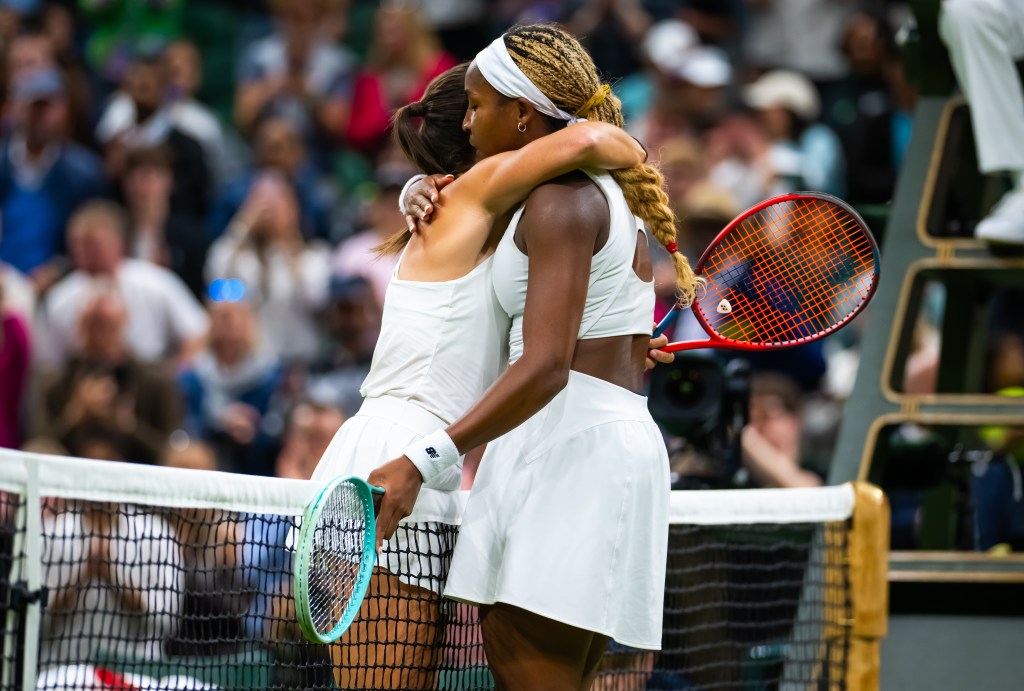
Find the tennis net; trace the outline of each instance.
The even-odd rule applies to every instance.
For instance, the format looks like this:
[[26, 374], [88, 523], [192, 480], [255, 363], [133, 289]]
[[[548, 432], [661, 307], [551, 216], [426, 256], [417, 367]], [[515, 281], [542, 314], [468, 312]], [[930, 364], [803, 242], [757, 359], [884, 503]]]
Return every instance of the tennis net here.
[[[121, 689], [492, 689], [475, 608], [441, 598], [466, 494], [424, 491], [415, 511], [386, 548], [359, 616], [340, 643], [328, 646], [305, 642], [298, 628], [292, 597], [291, 557], [301, 515], [318, 488], [314, 483], [69, 459], [0, 450], [0, 609], [5, 611], [0, 676], [1, 691]], [[864, 590], [858, 581], [884, 582], [884, 534], [875, 518], [868, 542], [883, 551], [868, 558], [855, 524], [866, 513], [853, 485], [815, 490], [673, 493], [662, 651], [652, 652], [611, 646], [595, 686], [596, 690], [846, 688], [859, 658], [858, 645], [884, 634], [884, 589]]]

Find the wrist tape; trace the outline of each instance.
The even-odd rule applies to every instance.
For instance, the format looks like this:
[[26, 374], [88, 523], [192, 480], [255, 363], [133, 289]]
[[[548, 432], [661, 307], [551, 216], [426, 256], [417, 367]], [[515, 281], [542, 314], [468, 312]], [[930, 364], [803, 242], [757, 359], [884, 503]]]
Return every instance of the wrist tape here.
[[448, 468], [459, 462], [460, 454], [454, 443], [444, 429], [439, 429], [409, 445], [404, 451], [404, 455], [409, 458], [419, 471], [425, 483], [435, 478]]
[[405, 206], [405, 197], [412, 185], [428, 177], [424, 174], [417, 174], [408, 180], [401, 191], [399, 199], [399, 209], [403, 215], [407, 215], [408, 212]]

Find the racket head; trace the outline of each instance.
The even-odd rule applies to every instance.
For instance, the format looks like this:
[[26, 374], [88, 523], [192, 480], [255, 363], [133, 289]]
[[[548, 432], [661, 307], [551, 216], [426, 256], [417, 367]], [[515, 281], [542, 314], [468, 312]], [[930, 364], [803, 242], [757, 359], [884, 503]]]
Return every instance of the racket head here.
[[328, 483], [308, 504], [302, 520], [295, 552], [293, 575], [295, 607], [300, 628], [307, 639], [315, 643], [332, 643], [342, 636], [356, 616], [366, 593], [376, 560], [374, 494], [382, 494], [383, 490], [371, 486], [359, 477], [339, 477]]
[[844, 201], [822, 192], [795, 192], [767, 199], [739, 215], [720, 232], [695, 265], [695, 272], [706, 280], [690, 309], [711, 339], [706, 341], [672, 343], [661, 350], [671, 352], [703, 347], [760, 350], [791, 347], [814, 341], [840, 329], [864, 309], [875, 292], [879, 278], [879, 255], [876, 241], [861, 216]]

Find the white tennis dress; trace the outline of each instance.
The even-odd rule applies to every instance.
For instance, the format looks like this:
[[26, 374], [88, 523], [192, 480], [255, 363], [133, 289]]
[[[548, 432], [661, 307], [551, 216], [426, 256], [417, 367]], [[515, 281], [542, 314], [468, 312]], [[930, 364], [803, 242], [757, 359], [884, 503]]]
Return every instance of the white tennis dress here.
[[[364, 401], [358, 413], [341, 426], [313, 473], [312, 479], [326, 481], [343, 474], [365, 477], [382, 464], [397, 457], [416, 439], [448, 426], [478, 400], [506, 367], [509, 320], [495, 298], [491, 279], [493, 255], [462, 277], [446, 282], [422, 282], [399, 279], [400, 260], [386, 292], [381, 329], [369, 372], [360, 389]], [[461, 483], [461, 463], [427, 485], [430, 489], [458, 490]]]
[[[467, 504], [445, 592], [448, 597], [477, 604], [507, 603], [576, 627], [606, 635], [623, 644], [646, 649], [660, 649], [670, 492], [668, 458], [662, 437], [647, 409], [646, 398], [597, 378], [570, 371], [568, 384], [551, 402], [522, 425], [488, 445]], [[651, 333], [654, 303], [653, 282], [643, 282], [632, 269], [640, 220], [632, 215], [619, 187], [607, 172], [590, 174], [608, 200], [611, 216], [609, 240], [594, 256], [579, 339]], [[514, 243], [514, 231], [523, 212], [519, 209], [494, 254], [493, 287], [504, 310], [511, 316], [510, 359], [515, 361], [523, 352], [523, 317], [529, 261]]]

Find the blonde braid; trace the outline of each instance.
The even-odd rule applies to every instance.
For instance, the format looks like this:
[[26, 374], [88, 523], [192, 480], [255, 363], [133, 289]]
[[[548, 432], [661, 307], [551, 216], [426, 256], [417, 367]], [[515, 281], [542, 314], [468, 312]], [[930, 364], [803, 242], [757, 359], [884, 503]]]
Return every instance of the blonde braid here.
[[[600, 98], [608, 85], [602, 85], [592, 59], [574, 37], [559, 28], [549, 25], [514, 26], [505, 36], [505, 43], [514, 62], [535, 85], [562, 110], [620, 126], [624, 124], [619, 99], [611, 92]], [[620, 186], [631, 212], [645, 221], [655, 239], [672, 252], [680, 303], [685, 306], [692, 304], [699, 281], [685, 256], [676, 250], [676, 219], [669, 206], [662, 173], [648, 163], [628, 169], [612, 171], [611, 175]]]

